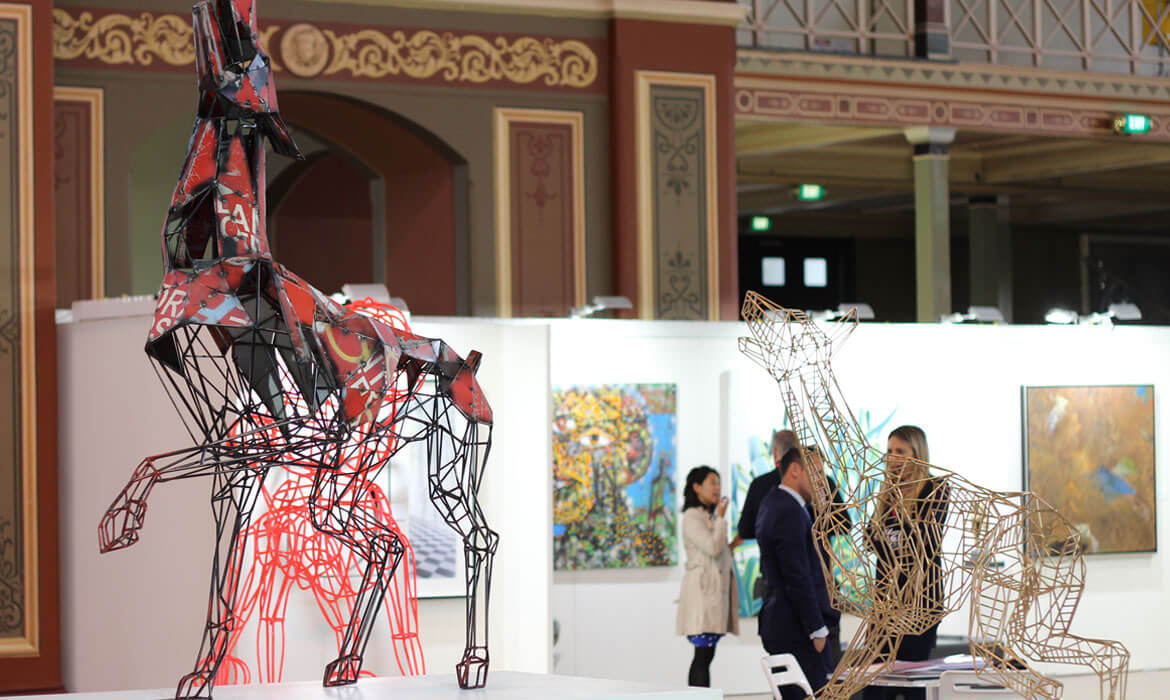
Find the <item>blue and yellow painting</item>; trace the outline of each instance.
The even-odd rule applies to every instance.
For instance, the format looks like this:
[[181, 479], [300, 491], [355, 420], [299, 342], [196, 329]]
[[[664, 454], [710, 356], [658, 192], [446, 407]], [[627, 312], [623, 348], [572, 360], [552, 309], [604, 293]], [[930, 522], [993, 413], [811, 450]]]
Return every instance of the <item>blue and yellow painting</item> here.
[[677, 564], [676, 411], [676, 384], [627, 384], [559, 387], [553, 389], [553, 514], [554, 568], [559, 570], [659, 566], [671, 566]]
[[1108, 553], [1156, 551], [1156, 512], [1154, 462], [1154, 393], [1152, 385], [1118, 386], [1025, 387], [1025, 486], [1051, 504], [1073, 523], [1081, 535], [1086, 553]]

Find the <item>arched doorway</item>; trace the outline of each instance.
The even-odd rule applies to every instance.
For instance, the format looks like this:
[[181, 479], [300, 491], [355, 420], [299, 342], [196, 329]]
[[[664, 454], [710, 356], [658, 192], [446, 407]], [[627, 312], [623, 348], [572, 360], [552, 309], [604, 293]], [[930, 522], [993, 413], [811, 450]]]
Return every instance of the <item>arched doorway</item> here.
[[377, 175], [349, 157], [331, 149], [312, 153], [303, 161], [291, 165], [269, 184], [269, 194], [272, 211], [268, 218], [270, 238], [275, 258], [326, 294], [339, 291], [346, 282], [367, 282], [375, 280], [374, 239], [378, 234], [374, 224], [373, 183], [380, 180]]
[[432, 315], [469, 314], [469, 282], [466, 161], [442, 141], [418, 125], [380, 107], [338, 95], [291, 91], [280, 93], [280, 111], [295, 133], [306, 133], [327, 146], [329, 152], [289, 168], [271, 183], [269, 209], [277, 258], [322, 291], [332, 292], [345, 282], [384, 282], [392, 295], [404, 298], [413, 313]]

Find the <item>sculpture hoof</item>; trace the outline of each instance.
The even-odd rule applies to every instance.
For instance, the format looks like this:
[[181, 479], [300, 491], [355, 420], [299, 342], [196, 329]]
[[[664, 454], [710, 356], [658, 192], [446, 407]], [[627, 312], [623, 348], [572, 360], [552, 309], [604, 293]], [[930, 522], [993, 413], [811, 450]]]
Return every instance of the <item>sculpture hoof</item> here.
[[210, 700], [213, 685], [209, 681], [209, 677], [205, 674], [196, 672], [192, 672], [182, 677], [179, 682], [177, 687], [175, 696], [176, 700], [182, 700], [197, 699]]
[[481, 688], [486, 685], [489, 665], [488, 649], [480, 645], [466, 649], [463, 658], [456, 666], [456, 672], [459, 685], [461, 689], [470, 689]]
[[333, 687], [352, 684], [356, 682], [361, 672], [362, 659], [360, 655], [352, 654], [335, 659], [326, 666], [323, 685], [327, 687]]

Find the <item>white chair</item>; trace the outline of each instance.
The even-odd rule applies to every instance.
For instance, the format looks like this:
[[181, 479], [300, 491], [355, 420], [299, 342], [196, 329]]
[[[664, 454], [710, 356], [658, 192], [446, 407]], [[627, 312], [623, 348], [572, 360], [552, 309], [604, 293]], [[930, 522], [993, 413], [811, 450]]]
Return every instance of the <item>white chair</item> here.
[[991, 681], [978, 678], [974, 671], [947, 670], [940, 674], [940, 680], [938, 700], [970, 700], [974, 698], [1016, 698], [1020, 697], [1014, 690], [997, 684]]
[[765, 675], [769, 681], [774, 700], [781, 700], [780, 687], [787, 685], [795, 685], [803, 689], [808, 696], [812, 696], [813, 692], [801, 667], [792, 654], [784, 653], [785, 654], [765, 655], [761, 660]]

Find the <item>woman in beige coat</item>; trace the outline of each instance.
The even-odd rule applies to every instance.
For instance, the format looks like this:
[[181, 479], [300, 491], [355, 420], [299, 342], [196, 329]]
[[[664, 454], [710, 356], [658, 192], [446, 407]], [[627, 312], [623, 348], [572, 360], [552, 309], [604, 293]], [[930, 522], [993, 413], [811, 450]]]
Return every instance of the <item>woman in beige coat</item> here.
[[691, 470], [686, 480], [683, 510], [683, 537], [686, 554], [686, 570], [682, 581], [675, 632], [685, 635], [694, 646], [694, 655], [687, 680], [690, 686], [710, 687], [710, 664], [713, 659], [717, 642], [725, 633], [738, 633], [738, 601], [728, 537], [728, 526], [724, 516], [728, 503], [726, 498], [721, 498], [718, 472], [704, 464]]

